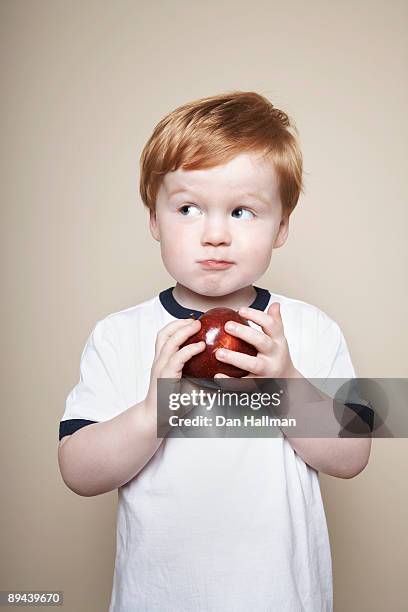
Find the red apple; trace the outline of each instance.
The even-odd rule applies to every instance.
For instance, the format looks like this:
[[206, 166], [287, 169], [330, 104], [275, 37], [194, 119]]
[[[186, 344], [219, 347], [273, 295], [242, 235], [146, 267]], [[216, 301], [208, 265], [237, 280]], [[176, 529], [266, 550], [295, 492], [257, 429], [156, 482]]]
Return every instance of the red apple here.
[[233, 365], [217, 360], [215, 353], [217, 349], [223, 348], [247, 354], [252, 356], [256, 356], [258, 352], [254, 346], [228, 333], [224, 328], [225, 323], [230, 320], [249, 326], [248, 321], [242, 317], [235, 311], [229, 308], [213, 308], [202, 314], [199, 318], [201, 322], [201, 326], [200, 330], [181, 345], [180, 348], [189, 344], [201, 341], [205, 342], [206, 346], [204, 350], [194, 356], [184, 364], [182, 375], [198, 378], [213, 378], [215, 374], [222, 373], [235, 378], [246, 376], [248, 372]]

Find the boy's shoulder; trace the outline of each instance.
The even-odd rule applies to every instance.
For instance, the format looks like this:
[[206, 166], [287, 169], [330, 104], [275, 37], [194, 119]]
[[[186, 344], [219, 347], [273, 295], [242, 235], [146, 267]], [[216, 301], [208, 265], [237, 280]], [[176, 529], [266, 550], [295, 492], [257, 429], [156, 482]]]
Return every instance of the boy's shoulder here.
[[281, 294], [271, 292], [271, 297], [270, 304], [276, 301], [280, 302], [283, 322], [286, 318], [292, 320], [297, 319], [299, 324], [303, 326], [308, 325], [312, 326], [316, 325], [320, 328], [329, 327], [333, 329], [339, 328], [337, 322], [326, 312], [317, 306], [302, 300]]
[[355, 371], [349, 353], [347, 344], [342, 331], [338, 323], [322, 309], [305, 301], [277, 294], [273, 294], [272, 301], [280, 301], [284, 331], [295, 367], [306, 377], [313, 378], [343, 378], [355, 377]]
[[133, 330], [138, 329], [143, 333], [147, 333], [150, 329], [154, 330], [163, 325], [164, 314], [158, 295], [155, 296], [136, 304], [121, 310], [113, 312], [107, 314], [97, 321], [94, 327], [94, 335], [114, 339], [118, 333], [126, 335], [130, 334]]
[[153, 312], [159, 308], [160, 308], [160, 302], [157, 294], [155, 296], [136, 304], [121, 310], [107, 314], [104, 319], [114, 320], [125, 319], [131, 319], [138, 318], [148, 313]]

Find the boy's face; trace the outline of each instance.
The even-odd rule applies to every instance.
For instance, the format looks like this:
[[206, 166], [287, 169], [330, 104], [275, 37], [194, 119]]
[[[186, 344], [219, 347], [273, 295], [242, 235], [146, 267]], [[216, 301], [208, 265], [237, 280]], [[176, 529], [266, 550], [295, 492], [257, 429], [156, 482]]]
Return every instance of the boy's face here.
[[[204, 296], [223, 296], [253, 284], [268, 269], [273, 249], [282, 246], [287, 238], [289, 222], [288, 216], [282, 217], [282, 208], [278, 192], [277, 176], [271, 162], [254, 153], [245, 153], [237, 156], [224, 165], [209, 169], [188, 171], [179, 169], [165, 175], [156, 199], [156, 215], [150, 215], [150, 229], [154, 238], [160, 242], [163, 262], [170, 275], [179, 283], [194, 292]], [[230, 266], [223, 269], [215, 269], [203, 264], [202, 260], [222, 260], [232, 262]]]

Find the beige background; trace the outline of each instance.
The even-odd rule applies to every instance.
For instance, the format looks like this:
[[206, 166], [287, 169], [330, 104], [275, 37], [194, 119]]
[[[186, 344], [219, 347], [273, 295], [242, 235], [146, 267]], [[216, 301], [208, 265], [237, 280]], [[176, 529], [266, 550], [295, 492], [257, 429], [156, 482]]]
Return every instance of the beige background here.
[[[278, 2], [254, 0], [132, 2], [128, 1], [1, 0], [2, 133], [2, 335], [1, 546], [0, 589], [62, 589], [65, 593], [65, 611], [101, 612], [108, 607], [114, 561], [116, 492], [93, 498], [78, 497], [63, 484], [57, 465], [58, 427], [67, 394], [78, 380], [80, 352], [97, 319], [147, 299], [174, 283], [161, 264], [159, 246], [148, 234], [147, 216], [138, 195], [138, 161], [141, 150], [157, 121], [166, 113], [188, 100], [232, 89], [255, 90], [288, 112], [298, 125], [305, 162], [306, 191], [293, 215], [288, 243], [274, 253], [268, 273], [255, 284], [317, 305], [338, 322], [346, 336], [358, 376], [407, 377], [407, 255], [406, 148], [407, 138], [407, 4], [402, 1]], [[321, 476], [333, 554], [336, 612], [398, 612], [406, 609], [407, 503], [407, 440], [375, 440], [369, 465], [363, 473], [350, 481]]]

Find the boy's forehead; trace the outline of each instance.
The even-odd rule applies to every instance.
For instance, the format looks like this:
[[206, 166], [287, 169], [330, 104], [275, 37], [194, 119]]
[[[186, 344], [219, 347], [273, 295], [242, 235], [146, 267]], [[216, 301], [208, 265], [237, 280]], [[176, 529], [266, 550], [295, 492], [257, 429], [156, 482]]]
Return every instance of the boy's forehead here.
[[197, 189], [204, 187], [214, 186], [214, 188], [224, 187], [238, 191], [250, 191], [255, 189], [269, 194], [276, 191], [277, 183], [276, 172], [272, 162], [266, 158], [261, 158], [259, 154], [240, 154], [225, 164], [210, 168], [191, 170], [185, 170], [180, 168], [175, 171], [169, 172], [164, 176], [162, 185], [168, 197], [179, 191]]

